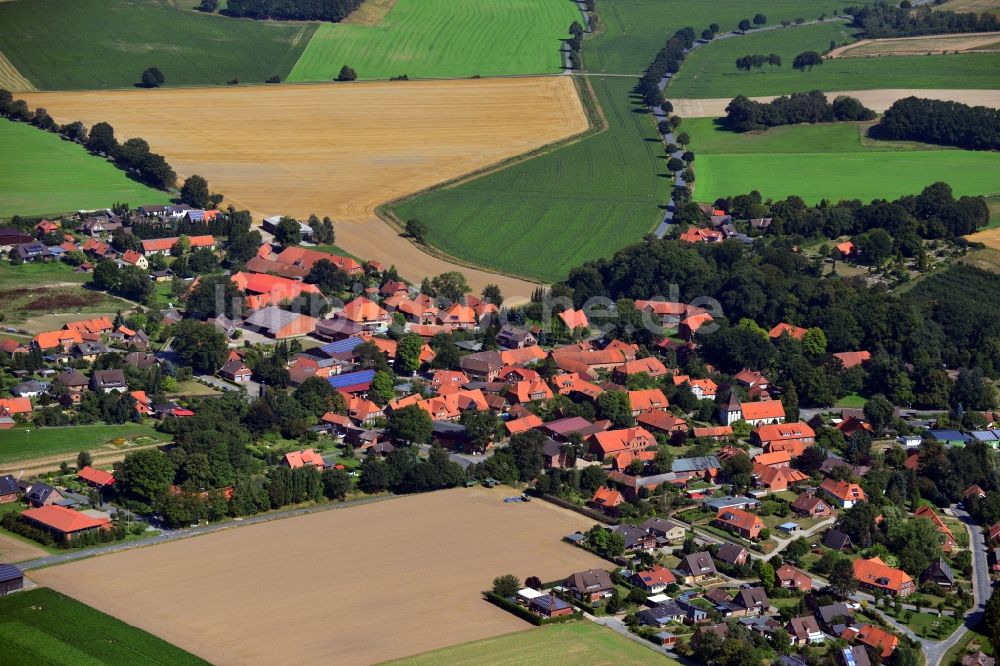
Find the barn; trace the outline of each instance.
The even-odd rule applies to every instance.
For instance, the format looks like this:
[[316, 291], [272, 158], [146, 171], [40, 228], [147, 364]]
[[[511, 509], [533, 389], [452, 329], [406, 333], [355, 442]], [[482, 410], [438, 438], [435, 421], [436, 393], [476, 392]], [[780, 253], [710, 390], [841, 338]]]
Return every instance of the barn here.
[[5, 596], [10, 593], [18, 591], [23, 588], [23, 575], [19, 568], [11, 564], [0, 564], [0, 596]]

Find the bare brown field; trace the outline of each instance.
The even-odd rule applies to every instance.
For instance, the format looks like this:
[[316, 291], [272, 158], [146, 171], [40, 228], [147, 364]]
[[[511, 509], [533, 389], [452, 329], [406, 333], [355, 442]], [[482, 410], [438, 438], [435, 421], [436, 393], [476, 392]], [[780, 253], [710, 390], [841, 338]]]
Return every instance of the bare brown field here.
[[[63, 453], [0, 464], [0, 475], [7, 474], [19, 475], [28, 477], [59, 470], [61, 463], [70, 461], [74, 458], [73, 454]], [[164, 442], [159, 442], [152, 444], [147, 444], [122, 448], [109, 443], [99, 447], [93, 447], [89, 449], [95, 467], [110, 468], [113, 463], [123, 460], [126, 454], [142, 449], [152, 448], [162, 446]]]
[[15, 563], [38, 558], [45, 557], [48, 553], [40, 548], [23, 542], [4, 534], [0, 534], [0, 562], [9, 563]]
[[[358, 256], [395, 264], [402, 274], [412, 279], [456, 269], [455, 264], [428, 256], [375, 217], [375, 207], [587, 130], [588, 123], [571, 77], [529, 77], [521, 78], [267, 86], [250, 87], [37, 93], [23, 95], [32, 107], [44, 106], [57, 121], [111, 122], [119, 138], [141, 136], [166, 157], [181, 177], [197, 173], [206, 177], [213, 189], [225, 193], [228, 202], [251, 211], [258, 217], [281, 214], [304, 217], [312, 213], [328, 215], [337, 222], [337, 245]], [[489, 282], [498, 282], [506, 296], [528, 298], [535, 284], [461, 267], [476, 291]]]
[[[1000, 90], [917, 89], [878, 89], [872, 90], [824, 92], [830, 100], [842, 94], [858, 98], [863, 104], [877, 112], [884, 112], [897, 100], [911, 96], [948, 101], [953, 101], [975, 106], [985, 106], [1000, 108]], [[702, 99], [670, 99], [677, 114], [683, 117], [725, 117], [725, 109], [732, 98], [704, 98]], [[771, 102], [776, 96], [751, 97], [754, 101]]]
[[593, 520], [538, 500], [528, 504], [506, 504], [501, 501], [512, 489], [460, 489], [424, 494], [233, 529], [39, 570], [34, 579], [157, 635], [216, 664], [283, 663], [367, 664], [529, 628], [528, 624], [484, 601], [481, 595], [495, 576], [506, 573], [552, 580], [582, 568], [607, 566], [602, 560], [560, 541], [564, 534], [591, 526]]
[[936, 35], [927, 36], [863, 40], [835, 49], [827, 55], [831, 58], [871, 57], [892, 56], [906, 56], [936, 54], [970, 51], [988, 51], [997, 50], [997, 44], [1000, 39], [1000, 32], [991, 32], [987, 33], [971, 33]]

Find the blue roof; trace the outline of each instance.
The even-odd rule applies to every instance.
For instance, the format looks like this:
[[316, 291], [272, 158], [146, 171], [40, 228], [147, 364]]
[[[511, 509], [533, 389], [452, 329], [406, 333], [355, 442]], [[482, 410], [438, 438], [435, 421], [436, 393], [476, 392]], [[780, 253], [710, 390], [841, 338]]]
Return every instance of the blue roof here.
[[970, 441], [970, 437], [956, 430], [929, 430], [929, 435], [936, 440], [941, 441]]
[[343, 388], [363, 384], [367, 384], [371, 382], [375, 374], [375, 370], [365, 370], [356, 372], [342, 374], [329, 377], [328, 381], [333, 388]]
[[990, 441], [996, 441], [998, 438], [996, 434], [992, 431], [988, 430], [981, 430], [979, 431], [971, 431], [969, 434], [976, 440], [985, 442]]
[[358, 337], [350, 337], [345, 339], [323, 345], [318, 348], [320, 352], [329, 355], [354, 351], [353, 350], [365, 341]]
[[0, 582], [4, 582], [19, 579], [23, 577], [22, 573], [19, 568], [11, 564], [0, 564]]

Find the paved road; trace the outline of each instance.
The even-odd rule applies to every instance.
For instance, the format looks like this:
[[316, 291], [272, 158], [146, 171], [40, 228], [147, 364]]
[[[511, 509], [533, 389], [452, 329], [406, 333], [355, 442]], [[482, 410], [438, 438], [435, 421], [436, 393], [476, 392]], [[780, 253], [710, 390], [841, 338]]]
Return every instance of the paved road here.
[[945, 654], [961, 640], [970, 628], [977, 626], [982, 620], [983, 610], [992, 593], [993, 585], [990, 577], [987, 556], [988, 548], [983, 530], [964, 510], [954, 508], [955, 514], [965, 525], [970, 537], [969, 544], [973, 554], [973, 591], [976, 604], [966, 616], [965, 623], [944, 641], [934, 642], [923, 641], [923, 649], [927, 658], [927, 666], [936, 666], [942, 663]]
[[281, 519], [346, 508], [391, 499], [398, 496], [390, 495], [381, 495], [344, 502], [332, 502], [316, 506], [257, 515], [231, 521], [175, 530], [166, 529], [159, 535], [133, 541], [110, 544], [82, 550], [52, 555], [20, 563], [17, 566], [23, 571], [37, 569], [115, 552], [156, 545], [170, 541], [197, 536], [234, 528], [268, 522]]

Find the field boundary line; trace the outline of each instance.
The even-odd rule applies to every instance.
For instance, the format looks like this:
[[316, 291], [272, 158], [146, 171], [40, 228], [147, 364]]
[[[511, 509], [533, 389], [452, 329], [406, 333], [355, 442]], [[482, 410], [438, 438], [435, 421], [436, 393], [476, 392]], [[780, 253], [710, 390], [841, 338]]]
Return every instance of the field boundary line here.
[[[576, 90], [588, 122], [588, 128], [576, 134], [540, 147], [529, 152], [514, 156], [497, 163], [457, 177], [377, 206], [374, 211], [378, 218], [405, 237], [405, 224], [396, 213], [396, 207], [411, 200], [431, 192], [448, 189], [470, 182], [520, 163], [530, 160], [579, 142], [588, 137], [600, 134], [608, 130], [608, 125], [604, 111], [597, 99], [589, 80], [572, 74]], [[417, 249], [429, 255], [455, 264], [459, 266], [481, 270], [541, 285], [546, 284], [536, 279], [491, 267], [484, 266], [450, 255], [433, 245], [416, 243], [408, 239]]]
[[11, 92], [33, 92], [38, 90], [31, 81], [24, 76], [5, 55], [1, 50], [0, 53], [0, 87], [6, 88]]

